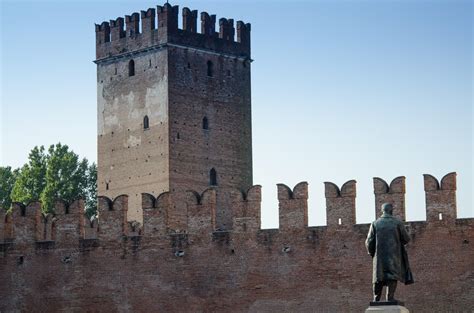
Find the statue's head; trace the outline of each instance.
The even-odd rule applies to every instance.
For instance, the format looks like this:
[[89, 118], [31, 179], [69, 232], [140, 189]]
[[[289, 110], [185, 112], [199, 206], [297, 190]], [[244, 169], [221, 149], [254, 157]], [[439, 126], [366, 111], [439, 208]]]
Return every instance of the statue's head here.
[[382, 204], [381, 208], [382, 212], [386, 214], [391, 215], [393, 214], [393, 208], [392, 204], [388, 203], [383, 203], [385, 204]]

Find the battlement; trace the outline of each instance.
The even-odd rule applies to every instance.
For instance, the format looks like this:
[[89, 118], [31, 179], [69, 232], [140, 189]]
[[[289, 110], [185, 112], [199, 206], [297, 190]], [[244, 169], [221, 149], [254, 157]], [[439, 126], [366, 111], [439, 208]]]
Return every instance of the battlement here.
[[[101, 196], [98, 200], [98, 220], [90, 221], [83, 216], [84, 200], [78, 200], [70, 204], [60, 201], [55, 202], [55, 215], [41, 215], [41, 203], [33, 202], [27, 205], [14, 202], [12, 211], [2, 216], [0, 226], [0, 240], [14, 243], [22, 247], [38, 242], [55, 241], [58, 246], [69, 246], [77, 244], [79, 240], [98, 239], [100, 243], [113, 242], [118, 243], [124, 237], [142, 236], [152, 238], [163, 237], [175, 232], [205, 236], [216, 231], [217, 194], [215, 188], [210, 188], [200, 193], [188, 190], [185, 194], [176, 194], [177, 199], [183, 199], [186, 204], [187, 213], [185, 221], [179, 221], [187, 228], [179, 230], [172, 229], [169, 217], [175, 207], [171, 201], [170, 192], [163, 193], [156, 197], [146, 193], [142, 194], [142, 208], [144, 212], [144, 225], [127, 221], [128, 195], [122, 195], [112, 199]], [[449, 173], [440, 182], [431, 175], [424, 175], [426, 200], [427, 223], [453, 223], [456, 219], [456, 173]], [[292, 189], [284, 184], [277, 184], [279, 207], [280, 232], [297, 232], [308, 228], [308, 182], [301, 182]], [[335, 183], [325, 182], [325, 192], [328, 229], [353, 227], [356, 223], [356, 180], [350, 180], [339, 188]], [[246, 191], [230, 190], [230, 196], [232, 208], [233, 228], [229, 232], [242, 233], [255, 233], [260, 230], [261, 202], [261, 186], [256, 185]], [[394, 178], [390, 185], [380, 178], [374, 178], [374, 190], [377, 215], [380, 215], [380, 205], [385, 202], [394, 204], [394, 215], [405, 218], [405, 177]]]
[[389, 186], [387, 182], [380, 178], [376, 177], [373, 180], [375, 198], [376, 210], [376, 215], [379, 214], [381, 205], [386, 202], [391, 202], [394, 208], [394, 215], [403, 221], [405, 221], [405, 177], [401, 176], [392, 180]]
[[210, 15], [206, 12], [201, 12], [201, 32], [197, 33], [197, 21], [198, 11], [185, 7], [182, 11], [182, 29], [178, 25], [179, 7], [167, 3], [162, 6], [157, 6], [156, 11], [152, 8], [140, 13], [134, 13], [112, 20], [103, 22], [95, 25], [96, 39], [96, 62], [101, 62], [113, 58], [135, 54], [153, 49], [159, 49], [168, 45], [182, 46], [186, 48], [190, 48], [206, 50], [214, 53], [231, 55], [235, 57], [250, 58], [250, 24], [238, 20], [235, 27], [233, 19], [219, 18], [219, 28], [216, 32], [216, 15]]
[[[282, 303], [293, 310], [311, 312], [317, 307], [324, 311], [362, 311], [370, 297], [371, 260], [363, 245], [370, 225], [356, 223], [355, 216], [356, 180], [349, 180], [340, 187], [330, 182], [325, 182], [327, 226], [308, 226], [308, 183], [302, 182], [292, 188], [278, 183], [280, 229], [260, 229], [261, 186], [257, 185], [245, 190], [228, 190], [233, 221], [231, 230], [216, 229], [217, 189], [210, 188], [203, 191], [165, 192], [157, 196], [147, 193], [142, 194], [143, 224], [125, 220], [130, 200], [126, 194], [114, 198], [98, 197], [98, 219], [88, 220], [83, 215], [84, 201], [80, 199], [70, 203], [55, 201], [55, 215], [42, 215], [40, 202], [25, 204], [15, 203], [8, 214], [0, 209], [0, 282], [0, 291], [4, 296], [0, 302], [1, 311], [13, 311], [22, 300], [26, 311], [43, 310], [39, 305], [45, 304], [45, 311], [57, 311], [59, 307], [90, 308], [91, 302], [98, 311], [117, 310], [125, 307], [138, 312], [159, 311], [176, 311], [176, 302], [186, 311], [219, 311], [224, 307], [231, 307], [238, 311], [248, 311], [249, 306], [255, 306], [255, 311], [267, 312]], [[467, 291], [473, 284], [472, 270], [474, 230], [474, 218], [456, 219], [456, 173], [450, 173], [439, 181], [431, 175], [425, 175], [427, 222], [406, 222], [411, 239], [408, 249], [411, 266], [418, 284], [416, 289], [400, 286], [400, 297], [407, 300], [412, 310], [421, 312], [436, 300], [441, 311], [463, 311], [473, 306], [474, 298]], [[375, 204], [386, 201], [394, 203], [396, 215], [404, 215], [405, 177], [397, 177], [389, 184], [379, 178], [374, 178]], [[178, 200], [183, 202], [186, 212], [181, 216], [184, 229], [175, 229], [174, 212]], [[61, 285], [62, 289], [43, 288], [45, 276], [52, 285]], [[301, 293], [296, 303], [294, 290], [310, 290], [310, 293]], [[34, 293], [24, 293], [24, 289], [33, 289]], [[308, 306], [302, 308], [300, 304], [308, 302]], [[241, 296], [235, 298], [235, 289]]]

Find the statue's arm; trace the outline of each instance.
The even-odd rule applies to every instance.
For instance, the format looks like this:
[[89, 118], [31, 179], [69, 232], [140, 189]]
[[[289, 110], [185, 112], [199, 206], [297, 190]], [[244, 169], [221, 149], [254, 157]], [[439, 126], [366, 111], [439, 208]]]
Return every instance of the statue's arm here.
[[373, 257], [375, 254], [376, 247], [376, 243], [375, 228], [373, 222], [370, 227], [368, 235], [365, 243], [368, 254], [369, 254]]
[[401, 240], [402, 244], [405, 245], [410, 241], [410, 237], [406, 229], [405, 225], [401, 222], [399, 228], [400, 226]]

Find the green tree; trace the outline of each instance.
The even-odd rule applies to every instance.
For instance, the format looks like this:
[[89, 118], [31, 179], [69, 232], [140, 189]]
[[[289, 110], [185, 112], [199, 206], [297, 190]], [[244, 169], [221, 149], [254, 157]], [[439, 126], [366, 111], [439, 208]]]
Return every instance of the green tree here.
[[39, 147], [34, 147], [29, 155], [28, 162], [20, 170], [12, 190], [11, 199], [14, 202], [18, 202], [27, 203], [36, 200], [40, 200], [41, 196], [46, 184], [47, 155], [43, 146]]
[[87, 176], [88, 162], [85, 158], [80, 161], [77, 154], [69, 150], [69, 146], [58, 143], [49, 147], [47, 161], [47, 168], [45, 178], [45, 187], [40, 197], [44, 212], [52, 212], [54, 207], [54, 203], [57, 199], [61, 199], [67, 202], [71, 202], [80, 197], [85, 197], [87, 182]]
[[92, 163], [89, 167], [87, 173], [87, 184], [85, 192], [85, 199], [86, 215], [90, 218], [95, 215], [96, 215], [97, 211], [97, 167], [95, 163]]
[[6, 210], [10, 209], [11, 205], [11, 193], [14, 185], [19, 173], [18, 169], [13, 170], [9, 167], [0, 167], [0, 207]]
[[28, 163], [23, 166], [17, 175], [15, 182], [11, 191], [11, 201], [26, 203], [36, 200], [41, 200], [44, 213], [54, 212], [54, 204], [57, 199], [62, 199], [69, 203], [79, 198], [84, 198], [86, 205], [86, 214], [90, 217], [96, 214], [97, 200], [97, 168], [94, 162], [89, 166], [87, 159], [81, 159], [66, 145], [58, 144], [50, 146], [46, 153], [43, 146], [33, 148], [29, 155]]

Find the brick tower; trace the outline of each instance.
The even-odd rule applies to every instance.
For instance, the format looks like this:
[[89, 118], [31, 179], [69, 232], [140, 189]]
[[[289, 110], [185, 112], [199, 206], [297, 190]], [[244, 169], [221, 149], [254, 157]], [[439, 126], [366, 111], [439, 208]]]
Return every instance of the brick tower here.
[[250, 25], [240, 21], [236, 23], [237, 32], [235, 40], [234, 19], [219, 19], [219, 31], [216, 33], [216, 16], [201, 12], [201, 32], [197, 33], [197, 12], [184, 7], [182, 11], [183, 29], [178, 28], [178, 6], [172, 6], [168, 4], [122, 18], [96, 25], [96, 48], [98, 115], [98, 194], [112, 198], [124, 194], [129, 194], [128, 220], [142, 221], [141, 193], [149, 193], [156, 196], [163, 192], [170, 191], [175, 207], [176, 228], [187, 214], [178, 196], [188, 189], [203, 191], [211, 186], [216, 188], [218, 196], [217, 211], [217, 227], [224, 229], [229, 228], [231, 219], [228, 201], [224, 196], [230, 187], [245, 190], [252, 185], [251, 98], [250, 65]]

